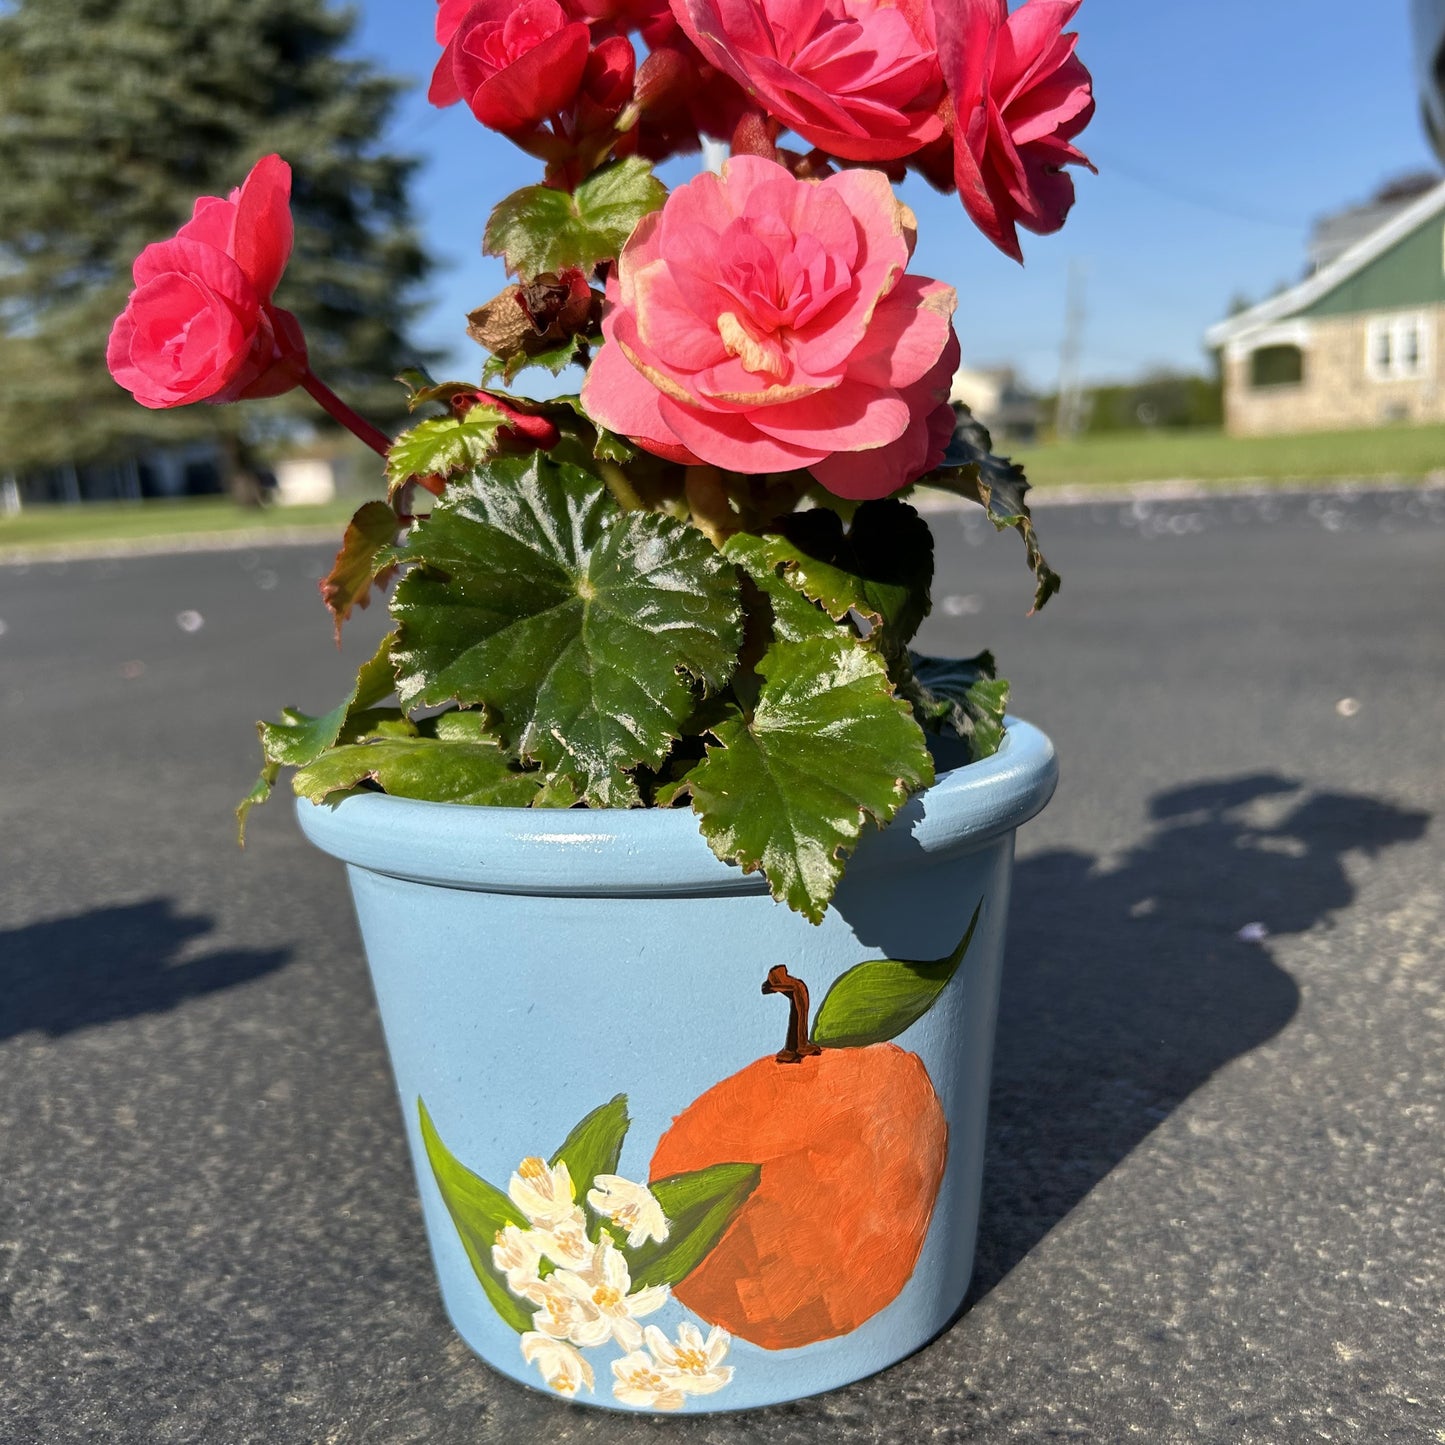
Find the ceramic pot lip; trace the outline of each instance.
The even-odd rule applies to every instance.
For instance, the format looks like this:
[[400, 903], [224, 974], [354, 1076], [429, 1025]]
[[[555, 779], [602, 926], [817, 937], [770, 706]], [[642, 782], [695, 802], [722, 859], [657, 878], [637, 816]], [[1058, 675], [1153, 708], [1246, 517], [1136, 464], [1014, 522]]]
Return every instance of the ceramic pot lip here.
[[[483, 892], [555, 896], [638, 897], [766, 893], [764, 879], [718, 859], [708, 846], [690, 809], [541, 810], [426, 802], [359, 790], [321, 804], [295, 800], [302, 833], [319, 849], [359, 868], [404, 880]], [[911, 799], [886, 829], [867, 829], [849, 865], [849, 877], [973, 850], [1009, 833], [1043, 809], [1057, 785], [1057, 764], [1053, 744], [1039, 728], [1010, 715], [1003, 744], [994, 757], [940, 774], [934, 785]]]

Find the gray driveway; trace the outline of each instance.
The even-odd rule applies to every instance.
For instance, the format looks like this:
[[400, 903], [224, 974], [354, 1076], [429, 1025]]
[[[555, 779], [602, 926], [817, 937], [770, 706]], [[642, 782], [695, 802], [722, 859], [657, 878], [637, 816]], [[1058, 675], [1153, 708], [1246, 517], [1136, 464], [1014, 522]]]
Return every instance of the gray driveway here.
[[[229, 809], [254, 775], [252, 720], [285, 702], [328, 707], [345, 687], [314, 588], [326, 556], [308, 548], [0, 569], [0, 1434], [15, 1445], [89, 1442], [488, 1445], [516, 1442], [1220, 1442], [1445, 1442], [1445, 740], [1445, 497], [1437, 493], [1050, 508], [1041, 524], [1066, 592], [1031, 621], [1017, 548], [964, 513], [940, 515], [941, 599], [924, 641], [940, 653], [993, 645], [1016, 682], [1016, 708], [1055, 736], [1064, 769], [1057, 800], [1022, 836], [998, 1056], [978, 1272], [967, 1311], [934, 1346], [875, 1380], [777, 1412], [652, 1423], [566, 1407], [492, 1376], [455, 1341], [435, 1296], [390, 1082], [340, 868], [306, 848], [283, 802], [260, 813], [244, 856], [232, 844]], [[366, 617], [347, 647], [356, 657], [381, 620]]]

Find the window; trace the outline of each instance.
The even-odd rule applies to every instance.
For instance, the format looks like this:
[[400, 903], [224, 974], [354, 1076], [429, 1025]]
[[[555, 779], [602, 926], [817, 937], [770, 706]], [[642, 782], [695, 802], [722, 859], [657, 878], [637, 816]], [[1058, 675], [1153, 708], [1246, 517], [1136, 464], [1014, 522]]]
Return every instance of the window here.
[[1260, 347], [1250, 354], [1250, 386], [1255, 389], [1301, 384], [1304, 379], [1304, 353], [1301, 347], [1289, 343]]
[[1376, 318], [1369, 323], [1366, 330], [1366, 373], [1371, 379], [1383, 382], [1421, 379], [1428, 374], [1430, 363], [1430, 340], [1427, 317], [1420, 313], [1401, 316]]

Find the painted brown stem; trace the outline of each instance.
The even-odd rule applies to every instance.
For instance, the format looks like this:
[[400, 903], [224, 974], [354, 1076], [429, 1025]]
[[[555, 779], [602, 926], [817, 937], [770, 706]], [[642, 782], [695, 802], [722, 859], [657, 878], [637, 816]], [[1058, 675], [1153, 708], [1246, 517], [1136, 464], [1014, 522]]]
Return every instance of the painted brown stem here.
[[820, 1054], [822, 1049], [808, 1039], [810, 1002], [808, 989], [803, 981], [790, 975], [784, 965], [775, 965], [769, 972], [761, 990], [764, 994], [777, 993], [787, 995], [789, 1002], [789, 1017], [785, 1046], [776, 1056], [778, 1063], [799, 1063], [806, 1057]]
[[363, 418], [345, 403], [308, 369], [301, 378], [301, 386], [330, 416], [348, 429], [363, 442], [383, 457], [387, 456], [391, 443], [384, 433]]

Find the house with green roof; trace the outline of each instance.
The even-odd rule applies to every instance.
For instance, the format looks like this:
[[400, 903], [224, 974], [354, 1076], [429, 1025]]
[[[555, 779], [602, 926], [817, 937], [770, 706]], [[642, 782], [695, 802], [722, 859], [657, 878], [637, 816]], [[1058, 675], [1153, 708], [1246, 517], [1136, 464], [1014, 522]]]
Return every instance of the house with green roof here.
[[1334, 219], [1334, 234], [1344, 238], [1339, 246], [1320, 248], [1320, 237], [1330, 238], [1331, 221], [1316, 232], [1315, 270], [1304, 282], [1209, 329], [1206, 342], [1221, 354], [1226, 428], [1232, 435], [1259, 435], [1445, 421], [1445, 185], [1444, 181], [1393, 206], [1365, 208]]

